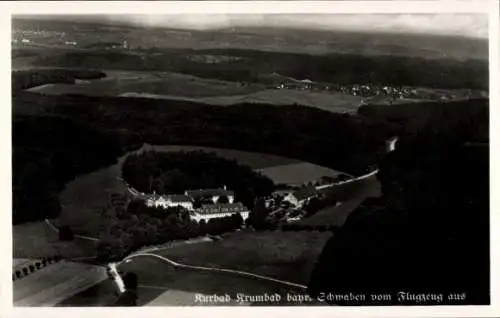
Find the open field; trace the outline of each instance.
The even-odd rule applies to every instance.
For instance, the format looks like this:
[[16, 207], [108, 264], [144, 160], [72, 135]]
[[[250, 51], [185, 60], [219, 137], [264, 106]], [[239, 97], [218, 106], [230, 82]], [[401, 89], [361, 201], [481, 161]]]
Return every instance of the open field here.
[[290, 184], [294, 184], [298, 185], [319, 179], [324, 176], [335, 177], [341, 173], [332, 169], [305, 162], [297, 163], [258, 169], [258, 171], [270, 178], [276, 183]]
[[300, 284], [307, 284], [310, 274], [318, 256], [327, 240], [333, 235], [329, 232], [295, 232], [268, 231], [264, 232], [239, 232], [226, 235], [223, 240], [219, 241], [180, 246], [156, 252], [177, 262], [193, 265], [240, 270], [284, 280]]
[[362, 97], [332, 92], [322, 92], [281, 89], [267, 89], [261, 84], [250, 84], [242, 85], [236, 82], [201, 78], [185, 74], [165, 72], [152, 72], [105, 70], [107, 77], [99, 80], [94, 80], [73, 84], [54, 83], [31, 88], [27, 91], [50, 95], [77, 94], [92, 96], [108, 96], [137, 97], [159, 99], [174, 99], [223, 106], [228, 106], [243, 103], [258, 103], [278, 105], [291, 105], [295, 104], [313, 107], [334, 112], [354, 112], [361, 103]]
[[61, 192], [59, 196], [62, 211], [59, 217], [50, 221], [57, 225], [69, 225], [73, 230], [77, 234], [96, 236], [101, 228], [106, 225], [104, 220], [101, 215], [102, 209], [108, 204], [110, 193], [125, 193], [126, 187], [118, 178], [120, 171], [119, 164], [100, 169], [91, 173], [79, 176], [67, 184]]
[[58, 255], [69, 258], [84, 257], [91, 257], [95, 255], [95, 243], [77, 238], [73, 241], [59, 241], [57, 233], [42, 221], [38, 222], [27, 223], [13, 226], [13, 258], [37, 258]]
[[[305, 294], [304, 290], [279, 284], [272, 282], [238, 276], [230, 274], [183, 269], [177, 269], [155, 258], [149, 257], [140, 257], [120, 266], [120, 270], [137, 273], [138, 279], [138, 306], [203, 306], [216, 305], [220, 306], [227, 305], [231, 306], [238, 305], [265, 305], [270, 303], [263, 303], [241, 302], [236, 301], [236, 294], [241, 293], [248, 295], [278, 294], [282, 295], [281, 305], [286, 303], [284, 295], [289, 294]], [[115, 289], [112, 282], [108, 280], [100, 283], [59, 303], [57, 306], [104, 306], [109, 305], [114, 301], [113, 293]], [[207, 303], [196, 301], [196, 295], [214, 295], [212, 294], [223, 295], [228, 294], [231, 298], [230, 303]], [[300, 303], [293, 303], [292, 306]]]
[[195, 98], [187, 98], [171, 95], [163, 94], [153, 94], [137, 92], [130, 92], [119, 95], [125, 97], [137, 97], [163, 99], [177, 99], [213, 105], [227, 106], [244, 103], [255, 103], [279, 105], [291, 105], [296, 104], [306, 106], [315, 107], [323, 110], [335, 112], [355, 112], [360, 104], [362, 99], [361, 97], [354, 96], [338, 93], [310, 92], [312, 91], [267, 89], [258, 92], [241, 95], [205, 97]]
[[94, 285], [99, 283], [107, 278], [105, 268], [97, 266], [72, 262], [62, 261], [38, 270], [27, 276], [13, 282], [14, 306], [52, 306]]
[[[160, 306], [212, 305], [195, 301], [195, 294], [202, 294], [209, 295], [214, 294], [223, 295], [228, 294], [233, 299], [229, 304], [220, 303], [216, 305], [235, 305], [239, 304], [235, 300], [237, 293], [243, 293], [247, 295], [262, 295], [266, 293], [270, 294], [277, 293], [283, 295], [287, 293], [304, 293], [303, 290], [287, 286], [272, 282], [238, 276], [230, 274], [182, 269], [175, 269], [171, 266], [153, 258], [144, 257], [135, 259], [129, 263], [122, 265], [120, 269], [124, 271], [131, 271], [137, 274], [139, 279], [139, 285], [149, 287], [143, 287], [139, 292], [139, 305]], [[148, 289], [148, 294], [141, 296], [141, 292]], [[156, 297], [151, 297], [153, 292], [156, 288]], [[151, 268], [157, 269], [152, 272]]]
[[110, 279], [106, 279], [92, 286], [61, 301], [54, 306], [57, 307], [69, 307], [104, 306], [108, 306], [113, 303], [116, 299], [116, 294], [117, 288], [114, 282]]
[[298, 224], [305, 225], [323, 225], [342, 226], [352, 211], [353, 212], [367, 197], [378, 197], [381, 193], [380, 185], [375, 175], [364, 180], [357, 182], [340, 185], [324, 191], [330, 195], [338, 198], [343, 203], [338, 206], [331, 206], [319, 211], [310, 217], [297, 221]]
[[39, 93], [56, 95], [65, 94], [79, 94], [93, 96], [119, 96], [131, 92], [140, 94], [167, 95], [186, 97], [197, 97], [226, 96], [246, 94], [256, 92], [264, 89], [264, 85], [254, 84], [243, 86], [235, 82], [233, 82], [211, 79], [204, 79], [189, 75], [166, 72], [152, 72], [130, 71], [106, 70], [106, 78], [73, 84], [47, 84], [29, 89], [29, 91]]

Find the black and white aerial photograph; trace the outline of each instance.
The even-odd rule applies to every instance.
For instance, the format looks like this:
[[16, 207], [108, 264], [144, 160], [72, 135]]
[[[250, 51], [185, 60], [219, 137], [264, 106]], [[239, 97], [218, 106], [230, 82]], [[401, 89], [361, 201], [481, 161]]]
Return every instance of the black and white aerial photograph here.
[[12, 226], [12, 285], [13, 307], [228, 306], [441, 306], [488, 305], [492, 303], [490, 273], [490, 134], [489, 21], [487, 12], [385, 13], [185, 13], [115, 14], [101, 5], [101, 14], [11, 14]]

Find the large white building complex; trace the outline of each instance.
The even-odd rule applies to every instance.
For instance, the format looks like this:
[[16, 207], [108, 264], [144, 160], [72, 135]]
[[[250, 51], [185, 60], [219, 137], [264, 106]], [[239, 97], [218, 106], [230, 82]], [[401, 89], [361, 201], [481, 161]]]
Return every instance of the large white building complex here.
[[[229, 190], [225, 187], [222, 189], [211, 189], [189, 190], [183, 194], [163, 195], [158, 195], [154, 193], [145, 200], [145, 206], [165, 209], [178, 206], [182, 207], [190, 211], [191, 218], [197, 221], [203, 220], [207, 221], [213, 218], [219, 218], [233, 215], [239, 213], [244, 220], [248, 219], [249, 211], [241, 202], [234, 202], [234, 192]], [[195, 208], [195, 202], [199, 203]]]

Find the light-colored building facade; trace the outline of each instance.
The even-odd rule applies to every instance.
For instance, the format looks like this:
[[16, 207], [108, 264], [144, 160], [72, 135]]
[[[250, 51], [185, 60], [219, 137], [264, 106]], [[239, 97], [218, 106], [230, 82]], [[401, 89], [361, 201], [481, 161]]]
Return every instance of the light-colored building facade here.
[[224, 217], [231, 216], [237, 213], [240, 214], [244, 221], [249, 217], [249, 210], [243, 204], [239, 203], [229, 203], [227, 204], [216, 204], [204, 205], [200, 208], [193, 210], [191, 214], [192, 219], [198, 222], [204, 219], [207, 223], [211, 219], [216, 218], [220, 218]]
[[387, 152], [391, 152], [395, 150], [397, 145], [398, 137], [392, 137], [386, 141], [386, 150]]

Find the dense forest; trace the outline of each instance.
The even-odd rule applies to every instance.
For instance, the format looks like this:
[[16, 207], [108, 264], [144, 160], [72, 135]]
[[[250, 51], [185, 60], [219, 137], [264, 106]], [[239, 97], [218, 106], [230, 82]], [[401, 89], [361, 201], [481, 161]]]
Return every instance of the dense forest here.
[[115, 137], [117, 141], [123, 148], [136, 146], [146, 142], [150, 144], [183, 144], [235, 149], [274, 154], [302, 160], [333, 168], [351, 174], [363, 174], [384, 155], [385, 149], [385, 140], [395, 133], [390, 124], [360, 117], [332, 113], [314, 108], [301, 106], [279, 106], [260, 104], [242, 104], [230, 107], [222, 107], [183, 101], [109, 97], [63, 96], [42, 96], [38, 94], [26, 93], [13, 100], [13, 111], [21, 113], [57, 114], [84, 123], [90, 123], [98, 130]]
[[105, 135], [92, 129], [88, 125], [78, 124], [68, 118], [48, 117], [14, 116], [12, 135], [13, 148], [12, 152], [13, 172], [13, 224], [57, 216], [60, 211], [58, 195], [64, 185], [78, 175], [90, 172], [101, 167], [114, 163], [121, 151], [112, 140]]
[[488, 142], [489, 138], [489, 101], [486, 99], [476, 99], [472, 100], [453, 102], [427, 103], [415, 103], [393, 106], [371, 105], [361, 106], [358, 110], [358, 115], [367, 119], [386, 122], [395, 126], [399, 136], [408, 135], [417, 135], [423, 132], [427, 132], [431, 131], [437, 134], [442, 134], [451, 135], [458, 139], [471, 142]]
[[[382, 185], [383, 196], [365, 203], [350, 215], [345, 223], [326, 244], [311, 277], [308, 291], [313, 295], [324, 293], [389, 293], [392, 300], [358, 302], [357, 305], [372, 305], [417, 304], [416, 299], [399, 303], [397, 292], [444, 294], [442, 304], [489, 304], [489, 146], [472, 146], [453, 134], [429, 130], [416, 135], [400, 138], [397, 149], [386, 157], [380, 166], [378, 177]], [[449, 293], [456, 293], [466, 297], [453, 300], [447, 298]], [[348, 302], [336, 302], [342, 305], [355, 305]], [[430, 300], [424, 304], [438, 304]]]
[[[397, 86], [401, 85], [442, 88], [467, 88], [486, 89], [488, 85], [488, 64], [478, 60], [457, 61], [444, 59], [428, 59], [412, 57], [380, 56], [369, 56], [346, 54], [314, 55], [231, 49], [192, 50], [186, 49], [147, 49], [138, 54], [116, 51], [72, 52], [41, 57], [35, 61], [36, 65], [76, 68], [127, 69], [179, 72], [205, 78], [214, 78], [242, 82], [261, 82], [262, 77], [274, 72], [299, 79], [307, 78], [317, 81], [339, 84], [353, 84], [370, 83]], [[203, 54], [233, 56], [239, 59], [215, 63], [207, 63], [191, 59], [191, 55], [205, 55]]]
[[123, 179], [134, 188], [142, 192], [149, 193], [155, 191], [160, 194], [180, 194], [188, 190], [221, 188], [225, 186], [235, 193], [235, 202], [241, 202], [249, 208], [253, 207], [254, 198], [268, 196], [274, 189], [274, 183], [268, 178], [259, 173], [255, 172], [249, 167], [240, 165], [234, 160], [229, 160], [219, 157], [215, 154], [201, 151], [162, 153], [151, 151], [141, 154], [128, 156], [123, 165], [122, 172]]

